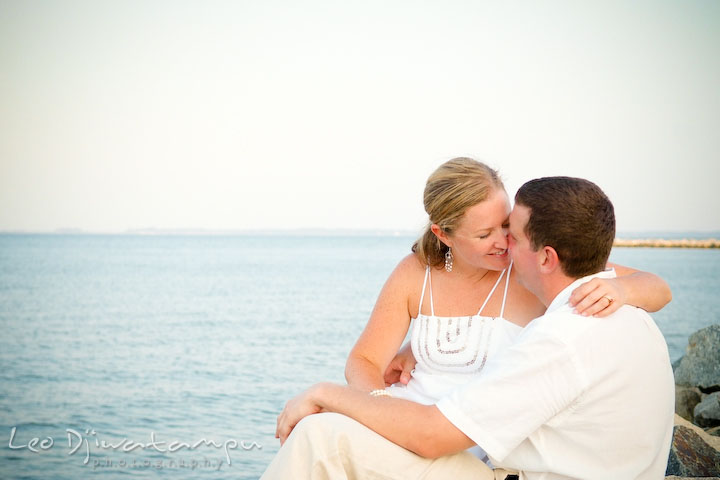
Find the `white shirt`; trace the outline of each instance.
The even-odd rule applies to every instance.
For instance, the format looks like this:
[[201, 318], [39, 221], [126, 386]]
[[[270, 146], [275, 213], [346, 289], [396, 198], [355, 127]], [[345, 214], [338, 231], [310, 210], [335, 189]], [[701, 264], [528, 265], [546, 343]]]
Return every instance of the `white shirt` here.
[[488, 361], [482, 375], [441, 399], [436, 405], [445, 417], [487, 452], [495, 465], [521, 471], [521, 479], [656, 479], [664, 477], [672, 437], [674, 406], [674, 379], [664, 338], [648, 314], [639, 308], [625, 305], [607, 318], [584, 317], [573, 313], [567, 302], [572, 291], [581, 284], [595, 277], [610, 278], [615, 276], [611, 270], [579, 279], [558, 294], [544, 315], [532, 321], [520, 335], [515, 344]]

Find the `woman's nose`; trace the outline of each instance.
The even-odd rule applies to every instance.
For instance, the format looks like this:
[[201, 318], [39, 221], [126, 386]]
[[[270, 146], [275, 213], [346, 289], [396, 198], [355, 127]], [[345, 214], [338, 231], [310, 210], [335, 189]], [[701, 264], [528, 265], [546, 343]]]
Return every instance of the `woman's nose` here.
[[496, 239], [496, 244], [502, 248], [507, 248], [508, 242], [508, 232], [507, 228], [501, 228], [500, 233]]

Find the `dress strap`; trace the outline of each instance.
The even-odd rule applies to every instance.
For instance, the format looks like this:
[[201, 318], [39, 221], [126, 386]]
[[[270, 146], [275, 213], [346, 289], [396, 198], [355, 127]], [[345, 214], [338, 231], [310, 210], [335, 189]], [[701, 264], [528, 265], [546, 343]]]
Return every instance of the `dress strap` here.
[[513, 265], [512, 260], [507, 270], [507, 274], [505, 287], [504, 291], [502, 304], [500, 313], [500, 317], [504, 319], [504, 310], [506, 302], [508, 289], [512, 266]]
[[434, 310], [432, 294], [432, 290], [431, 269], [429, 264], [426, 269], [421, 296], [420, 299], [418, 309], [418, 318], [421, 314], [421, 311], [427, 284], [429, 278], [430, 288], [430, 299], [431, 315], [434, 316]]
[[482, 311], [483, 310], [495, 291], [503, 277], [504, 273], [505, 275], [506, 270], [503, 270], [497, 280], [495, 284], [489, 293], [484, 302], [480, 308], [477, 314], [478, 315], [480, 315]]
[[431, 270], [429, 266], [428, 268], [429, 287], [430, 289], [429, 293], [430, 295], [430, 300], [431, 316], [435, 317], [434, 310], [433, 292], [432, 285], [432, 279]]

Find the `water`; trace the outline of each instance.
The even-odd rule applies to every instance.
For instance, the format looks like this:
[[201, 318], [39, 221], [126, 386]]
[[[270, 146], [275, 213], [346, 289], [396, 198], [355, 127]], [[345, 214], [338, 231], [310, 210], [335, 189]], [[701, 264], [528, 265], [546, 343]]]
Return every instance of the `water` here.
[[720, 249], [640, 248], [614, 248], [610, 260], [617, 263], [656, 273], [666, 280], [670, 286], [673, 294], [673, 301], [660, 311], [652, 314], [653, 318], [663, 333], [668, 344], [671, 360], [675, 361], [683, 355], [687, 346], [688, 336], [699, 329], [714, 324], [720, 324], [720, 300], [718, 296], [720, 289]]
[[[80, 477], [257, 478], [279, 447], [274, 435], [275, 418], [286, 400], [310, 384], [325, 380], [342, 382], [345, 358], [368, 318], [380, 288], [397, 261], [407, 253], [413, 238], [393, 237], [1, 235], [0, 244], [0, 430], [4, 439], [0, 455], [0, 478], [75, 478]], [[616, 249], [612, 260], [658, 273], [672, 285], [674, 301], [654, 317], [667, 338], [673, 360], [682, 354], [690, 332], [720, 321], [718, 306], [720, 251], [665, 249]]]

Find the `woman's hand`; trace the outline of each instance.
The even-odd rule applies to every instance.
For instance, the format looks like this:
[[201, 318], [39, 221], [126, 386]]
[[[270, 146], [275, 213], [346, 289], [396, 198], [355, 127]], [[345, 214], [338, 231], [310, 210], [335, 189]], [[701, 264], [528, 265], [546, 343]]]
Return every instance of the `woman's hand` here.
[[627, 294], [621, 283], [615, 278], [604, 279], [600, 278], [595, 278], [575, 289], [572, 293], [570, 297], [569, 303], [571, 307], [575, 307], [575, 312], [585, 316], [605, 317], [619, 309], [627, 300]]
[[407, 385], [411, 378], [411, 373], [417, 363], [415, 357], [414, 357], [409, 343], [407, 343], [395, 356], [388, 366], [384, 374], [384, 381], [387, 386], [397, 383], [401, 383]]

